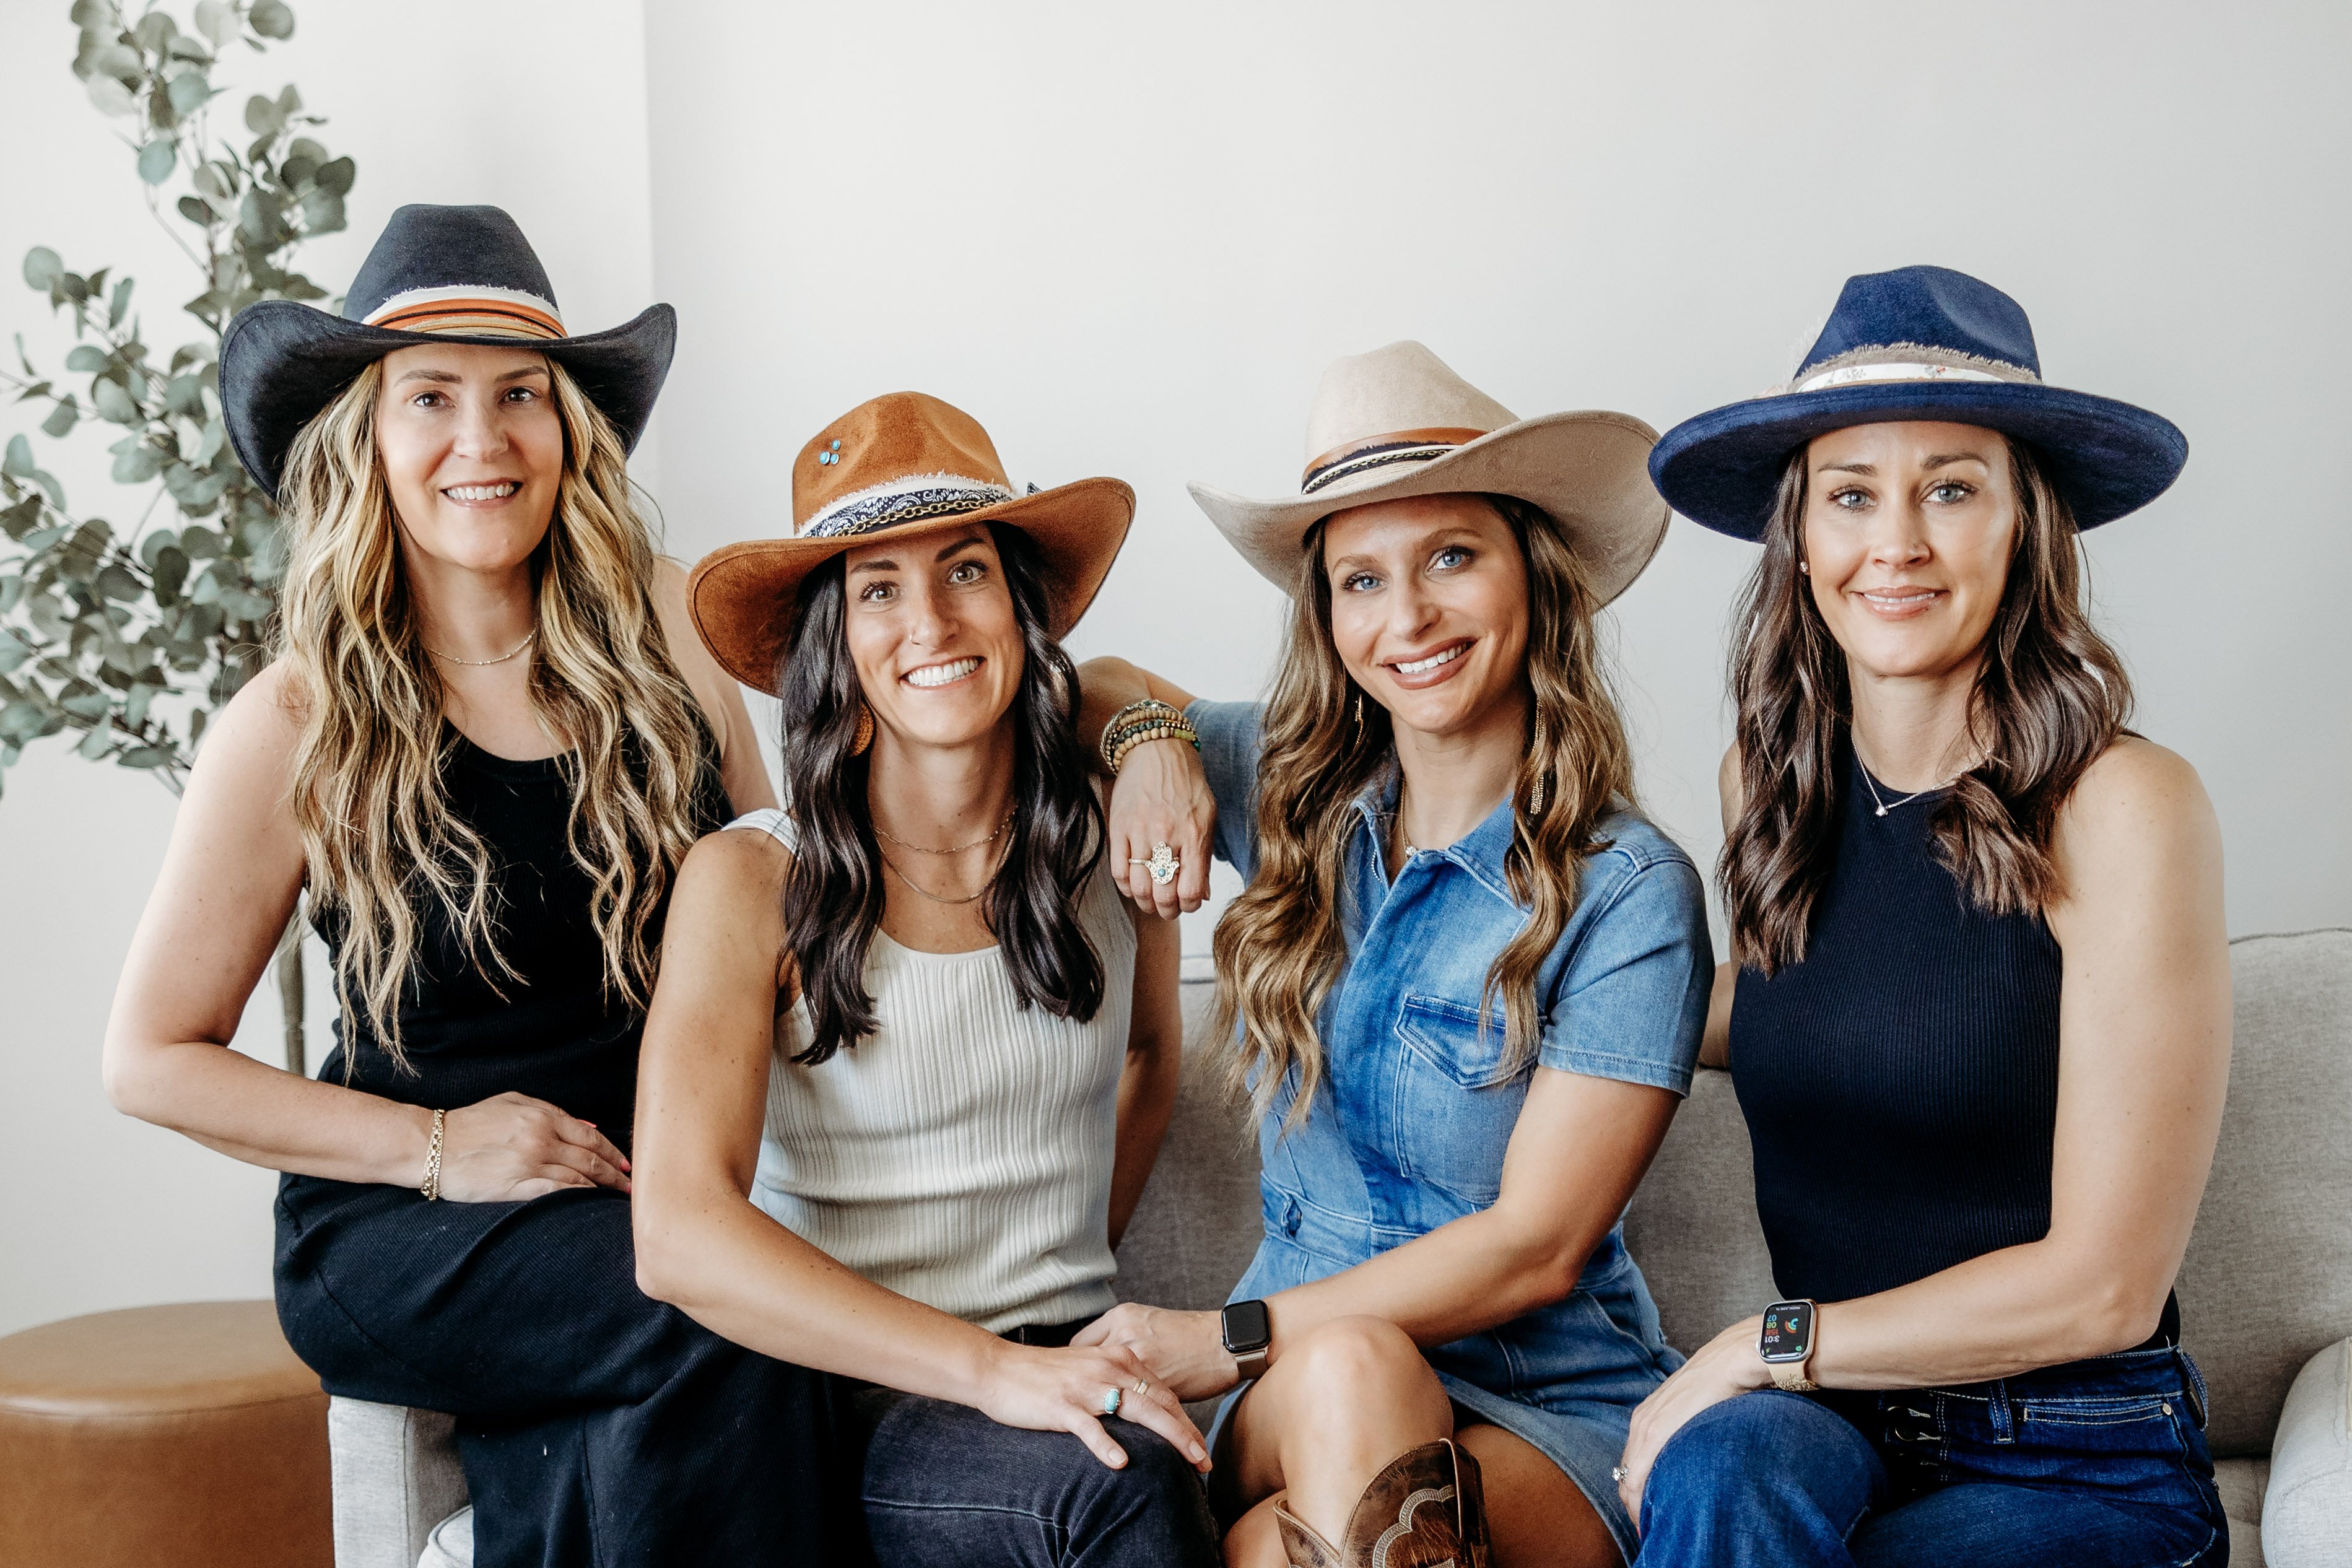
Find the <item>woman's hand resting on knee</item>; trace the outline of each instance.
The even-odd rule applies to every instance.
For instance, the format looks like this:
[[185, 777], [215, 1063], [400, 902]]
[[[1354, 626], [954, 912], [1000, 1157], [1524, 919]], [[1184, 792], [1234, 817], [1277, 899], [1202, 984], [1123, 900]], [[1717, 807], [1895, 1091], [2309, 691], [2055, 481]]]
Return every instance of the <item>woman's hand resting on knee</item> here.
[[1205, 1442], [1174, 1394], [1134, 1354], [1123, 1349], [1075, 1345], [1066, 1349], [1026, 1347], [1003, 1342], [986, 1374], [976, 1407], [998, 1424], [1032, 1430], [1066, 1430], [1076, 1435], [1107, 1467], [1123, 1468], [1128, 1458], [1103, 1424], [1105, 1396], [1114, 1388], [1120, 1391], [1118, 1415], [1156, 1431], [1203, 1473], [1210, 1468]]
[[628, 1159], [592, 1124], [568, 1114], [551, 1103], [509, 1091], [446, 1113], [439, 1192], [443, 1199], [464, 1202], [524, 1201], [568, 1187], [607, 1186], [626, 1194], [631, 1188]]
[[1633, 1413], [1622, 1463], [1619, 1492], [1630, 1517], [1639, 1525], [1643, 1491], [1652, 1467], [1667, 1442], [1692, 1419], [1714, 1405], [1768, 1385], [1770, 1378], [1757, 1352], [1761, 1318], [1752, 1317], [1727, 1327], [1650, 1394]]
[[1233, 1388], [1239, 1382], [1238, 1365], [1223, 1346], [1221, 1315], [1213, 1311], [1183, 1311], [1124, 1302], [1084, 1328], [1073, 1340], [1073, 1345], [1097, 1345], [1129, 1352], [1168, 1385], [1177, 1399], [1189, 1402], [1213, 1397]]

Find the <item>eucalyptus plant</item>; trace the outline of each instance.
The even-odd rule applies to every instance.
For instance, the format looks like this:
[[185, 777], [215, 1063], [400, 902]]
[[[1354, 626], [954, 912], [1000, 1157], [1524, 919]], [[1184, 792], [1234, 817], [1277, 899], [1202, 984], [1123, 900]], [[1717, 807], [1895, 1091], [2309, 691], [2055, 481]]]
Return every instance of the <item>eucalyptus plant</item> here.
[[[0, 775], [34, 742], [63, 734], [83, 759], [147, 771], [177, 793], [209, 720], [263, 666], [287, 555], [281, 526], [268, 498], [244, 471], [226, 440], [216, 382], [220, 337], [236, 312], [265, 298], [322, 301], [329, 293], [292, 267], [303, 242], [343, 228], [354, 163], [331, 154], [294, 86], [245, 99], [240, 126], [223, 123], [215, 73], [239, 48], [256, 53], [292, 36], [296, 17], [285, 0], [200, 0], [184, 27], [166, 4], [75, 0], [68, 15], [79, 36], [70, 68], [126, 146], [146, 206], [188, 260], [199, 290], [178, 308], [200, 328], [167, 352], [148, 341], [133, 279], [107, 267], [79, 272], [47, 246], [26, 253], [22, 278], [73, 337], [58, 371], [42, 370], [16, 333], [13, 366], [0, 363], [0, 388], [39, 415], [38, 433], [53, 443], [108, 438], [115, 489], [101, 504], [127, 523], [74, 510], [28, 431], [8, 437], [0, 466]], [[302, 1069], [301, 984], [297, 927], [290, 926], [278, 963], [289, 1068]]]

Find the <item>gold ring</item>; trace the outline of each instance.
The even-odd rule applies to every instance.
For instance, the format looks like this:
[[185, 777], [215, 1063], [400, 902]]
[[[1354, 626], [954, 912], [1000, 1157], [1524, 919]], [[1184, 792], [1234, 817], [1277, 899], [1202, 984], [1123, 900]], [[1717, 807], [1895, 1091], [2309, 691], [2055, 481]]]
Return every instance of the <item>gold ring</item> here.
[[1150, 1391], [1150, 1386], [1146, 1380], [1139, 1379], [1133, 1386], [1132, 1392], [1139, 1396], [1148, 1396]]

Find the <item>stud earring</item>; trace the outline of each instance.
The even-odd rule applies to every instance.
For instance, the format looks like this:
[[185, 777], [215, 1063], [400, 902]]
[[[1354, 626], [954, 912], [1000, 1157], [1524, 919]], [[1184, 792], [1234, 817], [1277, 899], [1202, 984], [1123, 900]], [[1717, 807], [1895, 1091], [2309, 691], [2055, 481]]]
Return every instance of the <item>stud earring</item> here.
[[1800, 569], [1801, 574], [1810, 575], [1810, 564], [1808, 561], [1800, 560]]
[[857, 725], [851, 743], [850, 755], [863, 755], [870, 748], [874, 736], [875, 723], [870, 708], [861, 704]]

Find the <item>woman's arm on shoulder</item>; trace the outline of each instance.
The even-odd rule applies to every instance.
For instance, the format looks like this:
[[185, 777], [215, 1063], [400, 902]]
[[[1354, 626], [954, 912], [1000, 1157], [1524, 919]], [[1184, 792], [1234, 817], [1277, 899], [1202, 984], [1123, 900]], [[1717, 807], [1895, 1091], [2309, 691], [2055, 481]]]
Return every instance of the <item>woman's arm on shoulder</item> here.
[[304, 851], [288, 803], [299, 725], [289, 703], [288, 668], [274, 663], [233, 698], [209, 732], [186, 784], [160, 873], [131, 944], [111, 1010], [102, 1057], [106, 1090], [117, 1110], [175, 1130], [223, 1152], [269, 1168], [357, 1182], [417, 1184], [424, 1176], [430, 1113], [287, 1072], [226, 1048], [297, 905], [304, 878]]
[[1118, 1094], [1117, 1142], [1109, 1205], [1108, 1232], [1114, 1248], [1123, 1237], [1165, 1139], [1181, 1083], [1183, 1025], [1181, 999], [1181, 944], [1179, 925], [1128, 906], [1137, 940], [1129, 1036]]
[[678, 563], [663, 556], [656, 558], [652, 597], [674, 660], [696, 699], [719, 745], [722, 781], [736, 816], [779, 804], [739, 684], [713, 659], [693, 626], [688, 605], [686, 572]]
[[[1168, 920], [1197, 909], [1206, 899], [1216, 804], [1194, 747], [1177, 739], [1139, 743], [1128, 753], [1111, 793], [1107, 814], [1113, 876], [1139, 909]], [[1150, 697], [1183, 710], [1196, 700], [1190, 693], [1124, 660], [1097, 657], [1080, 667], [1079, 740], [1095, 753], [1106, 726], [1120, 708]], [[1152, 882], [1147, 865], [1156, 844], [1168, 844], [1179, 861], [1178, 874], [1165, 885]]]

